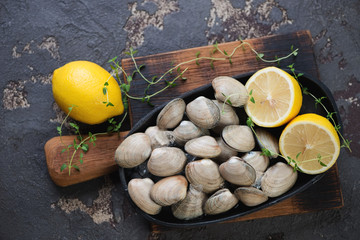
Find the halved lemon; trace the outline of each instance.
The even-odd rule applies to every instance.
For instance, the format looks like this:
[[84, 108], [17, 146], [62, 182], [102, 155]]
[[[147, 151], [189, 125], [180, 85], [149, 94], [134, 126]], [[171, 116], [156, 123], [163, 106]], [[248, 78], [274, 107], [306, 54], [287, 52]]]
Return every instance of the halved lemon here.
[[288, 73], [276, 67], [268, 67], [258, 71], [250, 77], [245, 86], [250, 96], [245, 106], [245, 110], [248, 115], [256, 125], [264, 127], [278, 127], [288, 122], [299, 113], [302, 103], [302, 94], [301, 89], [297, 81]]
[[339, 137], [334, 127], [329, 120], [322, 116], [312, 113], [300, 115], [295, 118], [286, 126], [281, 135], [279, 141], [279, 149], [283, 156], [288, 157], [296, 161], [292, 161], [290, 163], [294, 168], [295, 162], [296, 162], [301, 171], [308, 174], [318, 174], [326, 171], [334, 165], [340, 153], [340, 142]]

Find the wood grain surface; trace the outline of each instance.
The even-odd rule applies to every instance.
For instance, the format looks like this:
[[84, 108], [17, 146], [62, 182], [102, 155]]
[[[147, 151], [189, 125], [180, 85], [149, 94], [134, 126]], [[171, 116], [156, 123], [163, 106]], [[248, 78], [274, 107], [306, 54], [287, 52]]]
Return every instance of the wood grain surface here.
[[[99, 137], [96, 142], [97, 147], [90, 148], [89, 152], [84, 156], [84, 163], [80, 172], [75, 172], [69, 177], [67, 171], [60, 172], [60, 167], [65, 161], [64, 153], [60, 153], [63, 148], [58, 137], [49, 140], [45, 146], [46, 159], [50, 176], [58, 186], [67, 186], [95, 178], [117, 170], [114, 159], [114, 151], [128, 132], [122, 132], [119, 139], [118, 135]], [[209, 60], [201, 60], [197, 66], [194, 62], [181, 66], [182, 70], [189, 67], [184, 76], [188, 79], [185, 81], [177, 80], [177, 86], [169, 89], [161, 94], [154, 97], [150, 100], [155, 106], [159, 105], [190, 90], [210, 82], [215, 77], [221, 75], [231, 76], [254, 71], [267, 66], [275, 65], [256, 60], [254, 53], [246, 46], [244, 50], [240, 47], [232, 58], [232, 65], [227, 61], [213, 61], [214, 68], [211, 67]], [[308, 212], [343, 207], [343, 201], [337, 168], [335, 164], [320, 181], [305, 191], [275, 205], [265, 209], [231, 221], [231, 222]], [[318, 78], [317, 68], [313, 52], [313, 42], [309, 31], [300, 31], [291, 34], [270, 36], [246, 40], [259, 52], [265, 54], [265, 59], [272, 59], [276, 56], [281, 57], [289, 54], [292, 45], [300, 50], [298, 55], [281, 62], [280, 67], [286, 68], [289, 64], [294, 63], [296, 69]], [[154, 76], [160, 76], [170, 68], [179, 63], [194, 59], [199, 51], [201, 56], [210, 56], [213, 46], [201, 47], [170, 52], [136, 58], [137, 63], [146, 65], [141, 71], [149, 80]], [[132, 126], [154, 108], [139, 101], [130, 100], [130, 113]], [[130, 94], [137, 96], [143, 96], [143, 89], [146, 88], [146, 83], [140, 79], [138, 75], [135, 75]], [[231, 42], [219, 44], [219, 48], [229, 53], [241, 42]], [[131, 73], [135, 70], [131, 59], [122, 59], [122, 65], [127, 73]], [[168, 229], [157, 225], [152, 225], [153, 232], [160, 232]], [[74, 136], [62, 137], [65, 145], [73, 141]], [[149, 90], [153, 92], [160, 90], [160, 86]], [[170, 75], [166, 80], [170, 80], [176, 75]], [[220, 53], [215, 53], [213, 57], [220, 57]]]
[[67, 152], [61, 153], [63, 148], [73, 143], [77, 136], [63, 136], [61, 140], [60, 137], [55, 137], [49, 140], [45, 145], [45, 152], [48, 170], [50, 176], [56, 185], [64, 187], [93, 179], [110, 173], [119, 169], [114, 159], [115, 150], [126, 136], [128, 132], [120, 132], [120, 134], [107, 135], [103, 136], [98, 136], [97, 138], [95, 147], [90, 147], [88, 152], [84, 154], [84, 164], [79, 163], [80, 150], [76, 152], [73, 163], [79, 165], [81, 170], [79, 171], [72, 169], [70, 177], [68, 169], [60, 171], [61, 166], [67, 161]]

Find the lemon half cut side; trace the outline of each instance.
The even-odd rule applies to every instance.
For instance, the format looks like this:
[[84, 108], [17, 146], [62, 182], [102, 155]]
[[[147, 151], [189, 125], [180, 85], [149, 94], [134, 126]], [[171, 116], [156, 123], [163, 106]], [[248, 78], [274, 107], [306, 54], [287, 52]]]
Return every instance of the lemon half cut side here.
[[[329, 169], [335, 164], [340, 152], [340, 142], [339, 137], [334, 127], [329, 120], [322, 116], [311, 113], [300, 115], [295, 118], [286, 126], [281, 135], [279, 141], [279, 149], [283, 156], [292, 158], [298, 162], [298, 166], [303, 173], [312, 174], [318, 174], [324, 172]], [[289, 163], [294, 166], [294, 162]]]
[[258, 71], [250, 77], [245, 86], [248, 92], [251, 93], [248, 101], [245, 106], [245, 110], [248, 115], [256, 125], [264, 127], [277, 127], [283, 125], [288, 122], [298, 114], [302, 105], [302, 94], [301, 89], [297, 81], [288, 73], [276, 67], [268, 67]]

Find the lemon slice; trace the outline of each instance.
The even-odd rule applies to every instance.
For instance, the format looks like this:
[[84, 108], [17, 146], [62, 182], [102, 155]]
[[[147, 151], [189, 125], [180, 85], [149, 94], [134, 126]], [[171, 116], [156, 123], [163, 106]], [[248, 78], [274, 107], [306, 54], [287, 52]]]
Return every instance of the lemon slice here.
[[297, 81], [288, 73], [276, 67], [268, 67], [258, 71], [250, 77], [245, 86], [250, 96], [245, 106], [245, 110], [248, 116], [250, 116], [253, 122], [259, 126], [266, 127], [278, 127], [288, 122], [299, 113], [302, 103], [302, 96], [301, 89]]
[[[286, 126], [281, 135], [279, 141], [279, 149], [283, 156], [292, 158], [297, 161], [298, 166], [304, 173], [311, 174], [318, 174], [327, 170], [335, 164], [340, 152], [340, 141], [338, 135], [333, 126], [328, 119], [316, 114], [311, 113], [300, 115], [295, 118]], [[289, 163], [294, 167], [295, 163], [293, 161]]]

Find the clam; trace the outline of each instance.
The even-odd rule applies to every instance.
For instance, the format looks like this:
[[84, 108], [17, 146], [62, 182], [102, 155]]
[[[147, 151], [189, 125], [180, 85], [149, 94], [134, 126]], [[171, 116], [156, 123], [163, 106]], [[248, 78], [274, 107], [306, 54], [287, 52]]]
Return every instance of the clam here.
[[261, 181], [264, 174], [265, 173], [261, 171], [257, 171], [256, 169], [256, 179], [255, 181], [251, 186], [255, 188], [260, 189], [261, 187]]
[[178, 202], [182, 200], [186, 197], [187, 187], [188, 183], [185, 177], [181, 175], [177, 175], [175, 176], [167, 177], [162, 179], [153, 185], [150, 192], [150, 196], [153, 201], [162, 206], [169, 206]]
[[229, 100], [230, 101], [232, 106], [237, 107], [243, 106], [247, 101], [248, 99], [248, 95], [247, 91], [245, 87], [242, 83], [235, 79], [227, 76], [220, 76], [215, 78], [212, 82], [212, 86], [215, 92], [215, 97], [216, 99], [226, 103], [229, 104], [227, 100]]
[[267, 201], [268, 200], [268, 196], [262, 191], [256, 188], [252, 187], [238, 187], [234, 192], [235, 196], [245, 205], [251, 207], [256, 206]]
[[225, 104], [224, 103], [217, 100], [213, 100], [213, 102], [217, 105], [220, 110], [220, 119], [218, 123], [215, 128], [212, 129], [213, 131], [217, 133], [221, 133], [222, 130], [225, 126], [230, 125], [238, 125], [239, 123], [239, 118], [236, 113], [234, 109], [229, 105]]
[[201, 128], [208, 129], [210, 129], [216, 126], [220, 119], [220, 111], [216, 104], [206, 97], [200, 96], [192, 101], [186, 105], [186, 113], [189, 119], [196, 125]]
[[238, 202], [238, 200], [235, 195], [231, 193], [228, 189], [224, 188], [219, 190], [213, 194], [213, 195], [208, 198], [204, 205], [204, 213], [206, 214], [213, 215], [222, 213], [227, 211], [234, 207]]
[[179, 202], [171, 206], [171, 209], [174, 216], [179, 219], [185, 220], [189, 220], [200, 216], [203, 215], [203, 211], [202, 207], [207, 198], [206, 194], [204, 192], [196, 190], [190, 183], [189, 189], [185, 198]]
[[184, 169], [187, 159], [184, 152], [180, 149], [175, 147], [163, 147], [161, 148], [157, 148], [153, 150], [147, 163], [147, 167], [150, 173], [156, 176], [164, 177], [174, 175], [181, 172]]
[[223, 163], [219, 166], [219, 170], [222, 177], [229, 182], [240, 186], [249, 186], [255, 182], [256, 178], [256, 173], [253, 167], [240, 158], [235, 156], [233, 156], [227, 161]]
[[269, 166], [269, 162], [270, 162], [268, 157], [264, 155], [263, 156], [261, 151], [251, 151], [242, 156], [242, 159], [246, 161], [248, 163], [257, 171], [259, 171], [264, 172], [267, 168]]
[[203, 158], [211, 158], [216, 157], [221, 154], [221, 149], [220, 147], [214, 138], [210, 136], [201, 136], [201, 137], [193, 139], [187, 142], [184, 147], [185, 151], [191, 155]]
[[175, 142], [180, 145], [182, 146], [188, 141], [192, 139], [197, 138], [204, 135], [208, 135], [208, 130], [206, 130], [206, 131], [200, 128], [190, 121], [185, 120], [181, 122], [180, 123], [173, 131], [173, 134], [175, 138]]
[[247, 152], [252, 150], [255, 146], [255, 142], [253, 134], [251, 130], [248, 126], [244, 125], [229, 125], [224, 128], [222, 132], [222, 137], [225, 143], [230, 147], [235, 150], [239, 152]]
[[216, 139], [216, 140], [221, 150], [221, 151], [220, 155], [215, 158], [213, 158], [217, 161], [222, 163], [223, 162], [227, 161], [230, 157], [235, 156], [237, 155], [237, 151], [236, 151], [231, 148], [225, 143], [221, 137], [217, 138]]
[[289, 165], [282, 162], [279, 162], [267, 169], [262, 178], [261, 183], [261, 188], [265, 194], [269, 196], [270, 197], [276, 197], [281, 195], [289, 190], [295, 183], [297, 179], [297, 171], [294, 171], [292, 167]]
[[146, 129], [145, 134], [146, 134], [150, 137], [152, 149], [154, 149], [160, 147], [168, 146], [175, 142], [175, 138], [171, 131], [162, 130], [157, 126], [151, 126]]
[[197, 190], [202, 191], [206, 193], [210, 193], [222, 187], [224, 183], [224, 179], [220, 175], [218, 165], [213, 161], [209, 159], [203, 159], [188, 163], [185, 168], [185, 173], [188, 180]]
[[151, 215], [155, 215], [159, 213], [160, 212], [162, 207], [153, 201], [150, 197], [150, 191], [154, 183], [150, 178], [146, 178], [142, 179], [138, 178], [134, 178], [129, 181], [128, 186], [128, 192], [133, 202], [142, 210], [147, 213]]
[[185, 111], [185, 107], [186, 105], [183, 99], [179, 98], [176, 98], [169, 102], [160, 112], [157, 117], [156, 124], [160, 129], [170, 129], [175, 127], [179, 124], [183, 117]]
[[258, 142], [261, 147], [261, 148], [265, 148], [271, 151], [271, 158], [277, 158], [279, 154], [279, 146], [278, 139], [275, 138], [271, 133], [264, 129], [260, 128], [258, 128], [257, 130], [256, 128], [256, 133]]
[[151, 154], [151, 141], [149, 137], [144, 133], [136, 133], [129, 136], [120, 144], [116, 150], [115, 155], [115, 160], [120, 167], [127, 168], [132, 168], [137, 166], [144, 162]]

